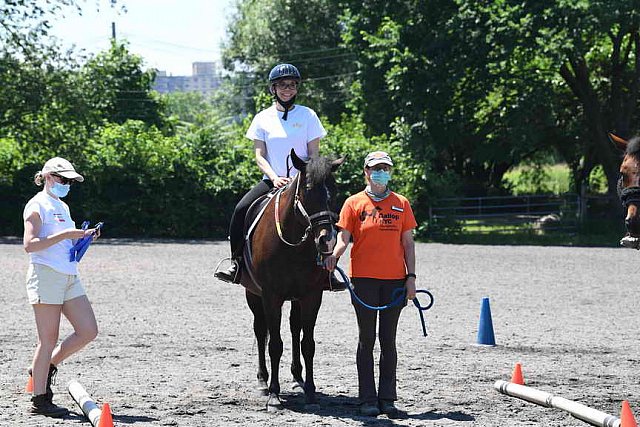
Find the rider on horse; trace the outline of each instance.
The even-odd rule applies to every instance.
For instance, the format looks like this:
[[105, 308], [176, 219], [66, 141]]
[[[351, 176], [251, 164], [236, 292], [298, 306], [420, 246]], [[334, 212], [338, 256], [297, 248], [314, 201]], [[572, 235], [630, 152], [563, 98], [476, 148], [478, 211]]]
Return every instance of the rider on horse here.
[[272, 106], [258, 113], [254, 118], [245, 136], [254, 142], [256, 162], [263, 174], [263, 179], [246, 194], [235, 207], [229, 230], [232, 264], [227, 271], [217, 271], [214, 276], [226, 282], [240, 283], [242, 261], [241, 260], [244, 243], [244, 224], [247, 211], [254, 201], [274, 188], [280, 188], [288, 184], [298, 172], [296, 168], [288, 169], [288, 157], [292, 148], [303, 160], [319, 155], [319, 141], [327, 134], [315, 112], [311, 109], [302, 105], [294, 104], [301, 80], [300, 71], [292, 64], [278, 64], [269, 73], [269, 90], [276, 100]]

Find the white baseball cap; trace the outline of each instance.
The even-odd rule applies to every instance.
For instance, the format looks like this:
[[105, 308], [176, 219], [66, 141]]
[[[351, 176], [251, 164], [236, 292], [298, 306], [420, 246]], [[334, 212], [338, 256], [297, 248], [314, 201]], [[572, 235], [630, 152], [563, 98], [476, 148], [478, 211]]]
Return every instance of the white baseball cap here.
[[365, 158], [364, 163], [364, 167], [370, 167], [374, 166], [378, 164], [386, 164], [393, 167], [393, 163], [388, 153], [381, 151], [375, 151], [368, 154]]
[[70, 179], [74, 179], [79, 182], [84, 182], [84, 177], [76, 172], [72, 164], [67, 160], [63, 158], [59, 157], [55, 157], [50, 159], [45, 163], [43, 168], [41, 172], [44, 174], [47, 173], [52, 173]]

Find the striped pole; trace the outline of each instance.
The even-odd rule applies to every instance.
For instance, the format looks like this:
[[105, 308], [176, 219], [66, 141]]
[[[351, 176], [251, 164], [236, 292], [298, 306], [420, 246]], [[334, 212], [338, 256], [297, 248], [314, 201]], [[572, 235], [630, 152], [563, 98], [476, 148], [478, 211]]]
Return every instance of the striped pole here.
[[560, 397], [526, 386], [499, 380], [494, 384], [494, 388], [503, 394], [519, 398], [532, 403], [547, 407], [560, 409], [570, 413], [573, 416], [594, 426], [601, 427], [621, 427], [621, 422], [619, 418], [586, 406], [577, 402]]
[[69, 383], [68, 387], [69, 393], [74, 400], [88, 419], [93, 427], [98, 427], [101, 414], [101, 410], [80, 383], [74, 380]]

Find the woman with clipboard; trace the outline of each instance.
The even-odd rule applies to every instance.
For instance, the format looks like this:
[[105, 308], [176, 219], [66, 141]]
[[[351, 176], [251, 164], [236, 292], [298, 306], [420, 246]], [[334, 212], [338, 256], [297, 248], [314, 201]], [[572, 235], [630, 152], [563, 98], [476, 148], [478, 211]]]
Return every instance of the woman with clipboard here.
[[[77, 260], [70, 260], [70, 251], [76, 241], [84, 238], [97, 239], [100, 234], [99, 228], [77, 229], [71, 217], [68, 205], [62, 201], [74, 183], [84, 181], [83, 176], [77, 173], [71, 163], [63, 158], [56, 157], [47, 161], [41, 171], [37, 172], [34, 179], [35, 184], [44, 188], [27, 202], [23, 213], [24, 227], [23, 245], [30, 258], [26, 282], [28, 299], [33, 308], [38, 336], [38, 343], [29, 372], [33, 386], [30, 412], [56, 418], [64, 416], [70, 411], [53, 403], [52, 379], [56, 374], [59, 363], [78, 351], [97, 336], [97, 324], [93, 311], [78, 273]], [[75, 331], [58, 344], [60, 319], [63, 313]]]

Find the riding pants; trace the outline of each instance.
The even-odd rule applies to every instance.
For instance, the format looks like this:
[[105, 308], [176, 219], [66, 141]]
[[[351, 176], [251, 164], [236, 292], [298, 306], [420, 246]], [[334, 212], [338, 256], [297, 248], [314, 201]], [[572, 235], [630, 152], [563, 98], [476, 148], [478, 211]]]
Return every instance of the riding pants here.
[[[396, 334], [399, 316], [402, 309], [406, 304], [404, 301], [399, 305], [379, 311], [369, 309], [352, 299], [352, 303], [355, 309], [359, 330], [359, 339], [356, 357], [359, 387], [359, 398], [362, 403], [377, 404], [378, 400], [388, 400], [393, 401], [397, 399], [396, 386], [396, 371], [397, 363]], [[405, 279], [391, 280], [386, 280], [366, 278], [352, 278], [352, 282], [358, 296], [367, 304], [373, 306], [381, 306], [389, 304], [392, 300], [392, 294], [395, 289], [404, 287]], [[376, 336], [376, 324], [379, 317], [378, 337], [380, 345], [379, 376], [379, 385], [376, 393], [373, 352]]]
[[247, 212], [252, 203], [261, 196], [268, 193], [273, 187], [272, 180], [264, 179], [245, 194], [235, 207], [231, 220], [229, 231], [231, 250], [232, 257], [236, 258], [242, 256], [242, 249], [244, 245], [244, 223]]

